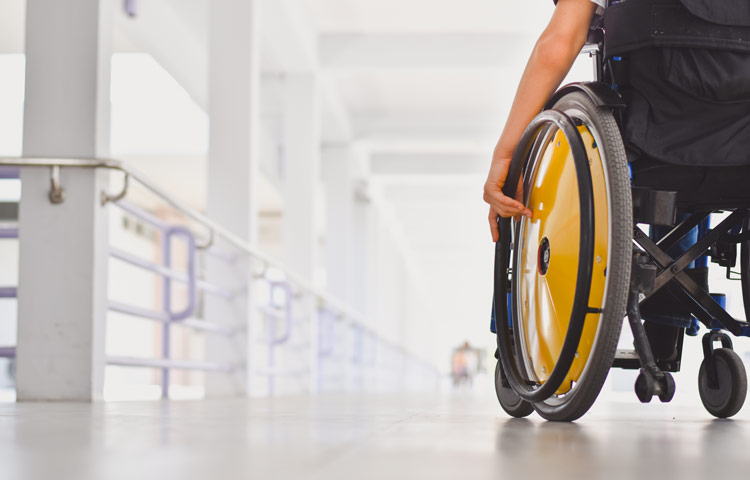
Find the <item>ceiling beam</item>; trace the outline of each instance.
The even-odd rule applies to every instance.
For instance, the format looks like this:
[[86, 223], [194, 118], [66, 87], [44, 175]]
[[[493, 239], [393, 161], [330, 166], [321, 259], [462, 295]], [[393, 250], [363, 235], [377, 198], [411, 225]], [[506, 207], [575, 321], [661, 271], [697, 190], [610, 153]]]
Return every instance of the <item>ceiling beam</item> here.
[[335, 82], [324, 72], [320, 74], [319, 83], [321, 89], [322, 103], [322, 136], [325, 143], [347, 143], [351, 141], [353, 137], [353, 129], [348, 108], [344, 103], [340, 94], [335, 86]]
[[[190, 21], [179, 13], [172, 2], [145, 2], [139, 6], [137, 17], [132, 18], [118, 10], [115, 25], [116, 51], [140, 51], [149, 53], [186, 89], [193, 99], [205, 110], [207, 106], [208, 48], [205, 32], [207, 25]], [[290, 0], [276, 0], [264, 3], [262, 29], [262, 44], [263, 68], [266, 73], [271, 72], [311, 71], [317, 69], [317, 38], [313, 27]]]
[[263, 2], [262, 15], [262, 41], [264, 70], [278, 72], [306, 72], [315, 71], [318, 66], [318, 59], [317, 34], [304, 4], [298, 1], [290, 0], [274, 0]]
[[197, 104], [206, 111], [207, 104], [207, 88], [208, 46], [202, 41], [195, 30], [198, 26], [187, 24], [177, 13], [170, 2], [139, 2], [137, 17], [131, 18], [118, 8], [114, 25], [115, 33], [115, 51], [135, 51], [148, 53], [175, 78]]
[[496, 112], [452, 112], [448, 111], [415, 113], [401, 112], [361, 112], [351, 116], [354, 138], [372, 154], [380, 152], [391, 153], [483, 153], [494, 146], [504, 124], [507, 108], [500, 106]]
[[534, 45], [536, 36], [524, 34], [468, 34], [450, 33], [428, 34], [382, 34], [330, 33], [321, 35], [319, 43], [321, 66], [327, 69], [371, 69], [394, 68], [501, 68], [508, 63], [513, 64], [524, 63]]
[[486, 173], [490, 159], [489, 153], [484, 154], [414, 153], [410, 154], [404, 153], [375, 153], [370, 156], [370, 170], [372, 175], [382, 175], [386, 176], [401, 175], [413, 176], [418, 175], [476, 175]]
[[[200, 107], [207, 111], [207, 89], [209, 61], [204, 31], [207, 26], [193, 22], [179, 14], [172, 2], [143, 2], [139, 7], [137, 18], [131, 18], [118, 10], [115, 26], [115, 49], [119, 51], [144, 52], [149, 54], [174, 77]], [[264, 97], [280, 100], [280, 96], [274, 94], [275, 83], [281, 82], [285, 73], [318, 70], [317, 34], [302, 3], [291, 0], [275, 0], [271, 2], [264, 2], [261, 43], [264, 75], [263, 79]], [[325, 141], [348, 141], [352, 135], [348, 112], [332, 82], [326, 75], [321, 74], [323, 117], [323, 135]]]

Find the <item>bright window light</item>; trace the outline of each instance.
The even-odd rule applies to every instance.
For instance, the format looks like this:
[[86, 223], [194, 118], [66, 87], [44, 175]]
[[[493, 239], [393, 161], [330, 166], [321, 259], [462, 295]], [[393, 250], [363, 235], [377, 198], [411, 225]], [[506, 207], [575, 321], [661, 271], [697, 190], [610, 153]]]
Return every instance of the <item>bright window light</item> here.
[[21, 183], [19, 179], [0, 179], [0, 202], [16, 202], [20, 201], [21, 193]]

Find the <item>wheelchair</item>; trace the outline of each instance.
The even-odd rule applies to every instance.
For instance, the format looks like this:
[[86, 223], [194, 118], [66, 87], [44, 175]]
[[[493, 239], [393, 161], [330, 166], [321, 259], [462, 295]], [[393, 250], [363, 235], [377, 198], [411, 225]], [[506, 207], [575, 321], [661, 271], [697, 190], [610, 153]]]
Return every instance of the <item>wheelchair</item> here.
[[[623, 115], [630, 105], [620, 78], [629, 53], [667, 46], [685, 46], [658, 42], [627, 49], [608, 41], [607, 31], [619, 31], [613, 27], [596, 29], [585, 49], [595, 62], [595, 81], [562, 86], [525, 131], [512, 159], [503, 193], [514, 197], [521, 182], [523, 203], [533, 212], [532, 218], [498, 218], [500, 238], [495, 247], [493, 330], [497, 338], [495, 383], [498, 400], [505, 413], [520, 418], [535, 412], [550, 421], [574, 421], [587, 413], [599, 394], [611, 367], [641, 370], [634, 385], [637, 398], [646, 404], [656, 397], [664, 403], [672, 400], [676, 388], [672, 373], [680, 370], [684, 337], [697, 335], [701, 325], [708, 330], [703, 337], [703, 361], [697, 376], [701, 401], [709, 413], [720, 418], [732, 417], [741, 409], [747, 393], [747, 375], [741, 358], [733, 351], [731, 336], [750, 336], [750, 323], [733, 318], [725, 309], [722, 295], [708, 293], [707, 260], [726, 268], [729, 279], [738, 261], [746, 318], [750, 318], [750, 193], [729, 199], [701, 197], [693, 192], [670, 191], [669, 184], [637, 186], [632, 172], [640, 152], [627, 140]], [[633, 334], [633, 350], [617, 350], [625, 318]], [[710, 214], [721, 212], [727, 217], [709, 229]], [[701, 22], [682, 11], [686, 22]], [[672, 8], [683, 7], [676, 1], [664, 1]], [[612, 22], [628, 20], [613, 16]]]

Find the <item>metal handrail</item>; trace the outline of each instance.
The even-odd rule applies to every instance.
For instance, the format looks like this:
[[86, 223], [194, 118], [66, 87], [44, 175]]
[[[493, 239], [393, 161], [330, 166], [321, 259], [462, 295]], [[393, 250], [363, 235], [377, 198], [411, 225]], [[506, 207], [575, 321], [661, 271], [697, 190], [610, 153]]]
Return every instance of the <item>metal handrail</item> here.
[[[102, 192], [103, 203], [121, 199], [126, 195], [129, 184], [135, 181], [176, 210], [207, 229], [209, 238], [220, 236], [235, 247], [263, 264], [264, 268], [272, 267], [281, 271], [286, 275], [286, 279], [305, 292], [315, 297], [324, 304], [338, 311], [360, 327], [364, 332], [378, 336], [375, 332], [365, 326], [364, 316], [348, 307], [345, 303], [331, 295], [318, 289], [299, 274], [293, 271], [281, 262], [264, 253], [247, 241], [193, 208], [173, 198], [136, 169], [119, 160], [112, 159], [78, 158], [14, 157], [0, 157], [0, 166], [17, 167], [47, 167], [57, 171], [61, 168], [72, 168], [107, 169], [123, 173], [126, 178], [123, 191], [112, 194]], [[426, 363], [400, 346], [391, 344], [395, 349], [421, 363]], [[382, 343], [391, 343], [381, 338]]]
[[360, 319], [361, 315], [353, 312], [339, 300], [317, 289], [300, 275], [292, 271], [282, 263], [262, 252], [247, 241], [238, 236], [193, 208], [174, 199], [163, 190], [134, 168], [126, 165], [122, 161], [111, 159], [38, 158], [0, 157], [0, 166], [35, 167], [96, 168], [102, 168], [121, 172], [143, 186], [175, 209], [223, 238], [239, 249], [270, 267], [283, 271], [289, 280], [308, 293], [317, 297], [354, 319]]

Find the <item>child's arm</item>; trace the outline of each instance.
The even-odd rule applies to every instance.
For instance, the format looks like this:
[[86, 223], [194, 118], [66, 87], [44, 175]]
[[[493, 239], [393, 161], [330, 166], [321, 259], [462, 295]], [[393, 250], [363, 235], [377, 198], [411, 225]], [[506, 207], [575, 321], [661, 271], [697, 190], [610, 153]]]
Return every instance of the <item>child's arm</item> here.
[[494, 242], [499, 238], [497, 216], [507, 217], [524, 215], [531, 216], [531, 211], [520, 202], [504, 195], [502, 189], [514, 150], [525, 128], [541, 110], [567, 74], [580, 51], [585, 43], [596, 7], [590, 0], [560, 0], [547, 27], [536, 43], [521, 80], [510, 112], [501, 136], [494, 151], [491, 167], [484, 189], [484, 201], [490, 204], [489, 221]]

